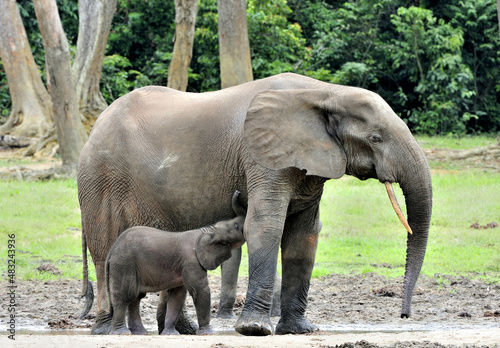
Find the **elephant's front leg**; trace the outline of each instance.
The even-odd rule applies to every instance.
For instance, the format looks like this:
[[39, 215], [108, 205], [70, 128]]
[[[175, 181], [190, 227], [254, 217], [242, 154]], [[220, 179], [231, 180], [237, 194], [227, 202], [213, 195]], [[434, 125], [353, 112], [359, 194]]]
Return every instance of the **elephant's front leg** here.
[[253, 195], [261, 199], [253, 199], [249, 196], [249, 206], [244, 229], [247, 243], [249, 258], [249, 283], [244, 308], [235, 326], [236, 331], [244, 335], [262, 336], [273, 334], [273, 328], [270, 318], [271, 307], [273, 298], [278, 253], [289, 201], [289, 199], [282, 197], [269, 197], [269, 193], [262, 193]]
[[216, 332], [211, 328], [210, 323], [211, 297], [207, 276], [205, 270], [202, 271], [200, 266], [200, 272], [183, 270], [183, 276], [184, 282], [189, 292], [192, 297], [198, 319], [199, 329], [197, 333], [200, 335], [212, 335]]
[[319, 211], [318, 204], [306, 210], [288, 217], [285, 226], [282, 239], [282, 272], [281, 317], [276, 328], [276, 334], [299, 334], [308, 333], [319, 329], [304, 318], [305, 312], [307, 305], [307, 300], [311, 276], [314, 264], [318, 238], [321, 227], [321, 223], [319, 219]]

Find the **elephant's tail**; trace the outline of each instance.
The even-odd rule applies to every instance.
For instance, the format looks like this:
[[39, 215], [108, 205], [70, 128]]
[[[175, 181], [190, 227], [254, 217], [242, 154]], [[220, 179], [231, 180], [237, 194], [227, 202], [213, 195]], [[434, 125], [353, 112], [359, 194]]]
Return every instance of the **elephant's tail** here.
[[81, 297], [85, 297], [85, 305], [83, 310], [79, 317], [81, 320], [87, 315], [91, 308], [93, 304], [94, 295], [93, 292], [93, 288], [91, 283], [88, 278], [88, 273], [87, 250], [87, 245], [84, 231], [82, 229], [82, 247], [83, 269], [83, 283], [82, 288]]

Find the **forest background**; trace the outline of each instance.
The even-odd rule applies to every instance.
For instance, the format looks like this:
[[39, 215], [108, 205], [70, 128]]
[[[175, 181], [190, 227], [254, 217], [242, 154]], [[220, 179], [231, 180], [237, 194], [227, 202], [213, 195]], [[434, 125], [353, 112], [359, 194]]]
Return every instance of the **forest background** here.
[[[284, 72], [295, 72], [329, 82], [362, 87], [379, 93], [414, 132], [422, 134], [442, 134], [460, 136], [466, 134], [498, 134], [500, 130], [500, 34], [496, 0], [463, 0], [421, 1], [387, 0], [377, 1], [293, 0], [247, 0], [247, 17], [253, 78], [257, 79]], [[104, 60], [100, 89], [107, 103], [136, 88], [150, 84], [167, 85], [168, 71], [174, 45], [175, 23], [175, 1], [153, 0], [118, 0], [116, 12], [113, 18]], [[199, 92], [221, 89], [219, 59], [217, 0], [199, 0], [187, 91]], [[18, 5], [35, 60], [39, 68], [42, 79], [46, 82], [44, 46], [31, 0], [19, 0]], [[70, 48], [70, 52], [74, 55], [78, 33], [78, 2], [70, 0], [58, 0], [57, 5]], [[8, 119], [11, 102], [5, 72], [0, 61], [0, 125]]]

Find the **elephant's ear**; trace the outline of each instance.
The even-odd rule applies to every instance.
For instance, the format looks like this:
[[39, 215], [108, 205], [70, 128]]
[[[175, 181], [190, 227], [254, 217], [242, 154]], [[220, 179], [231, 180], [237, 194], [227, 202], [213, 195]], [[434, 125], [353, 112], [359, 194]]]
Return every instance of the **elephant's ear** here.
[[329, 178], [338, 178], [344, 175], [346, 170], [346, 155], [336, 136], [335, 125], [330, 121], [328, 116], [332, 111], [330, 107], [333, 97], [329, 91], [310, 89], [308, 90], [279, 90], [265, 91], [256, 95], [250, 104], [245, 121], [244, 140], [251, 157], [259, 164], [269, 169], [276, 170], [292, 167], [307, 170], [307, 175], [314, 175]]
[[195, 246], [195, 251], [198, 261], [203, 268], [207, 270], [213, 270], [217, 268], [221, 263], [225, 261], [231, 257], [231, 247], [228, 240], [220, 238], [218, 235], [212, 232], [208, 232], [201, 235], [198, 239]]

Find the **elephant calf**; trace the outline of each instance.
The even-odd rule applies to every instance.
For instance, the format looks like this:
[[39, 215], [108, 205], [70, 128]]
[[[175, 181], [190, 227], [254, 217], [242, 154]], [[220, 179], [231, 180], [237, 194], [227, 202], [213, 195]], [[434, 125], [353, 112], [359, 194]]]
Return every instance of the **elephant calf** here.
[[[165, 308], [159, 305], [158, 320], [160, 334], [179, 334], [173, 327], [181, 312], [188, 290], [193, 298], [199, 325], [198, 334], [213, 334], [210, 324], [210, 291], [207, 276], [207, 270], [212, 270], [231, 257], [231, 249], [240, 247], [244, 243], [243, 228], [246, 211], [238, 202], [239, 191], [235, 191], [232, 198], [232, 205], [237, 217], [230, 220], [222, 221], [210, 226], [184, 232], [168, 232], [144, 226], [132, 227], [121, 234], [111, 248], [106, 260], [106, 281], [110, 303], [110, 314], [112, 318], [111, 334], [148, 334], [141, 321], [139, 310], [140, 300], [149, 292], [162, 291], [162, 304], [167, 304], [167, 311], [165, 320]], [[125, 323], [125, 314], [128, 307], [128, 329]], [[168, 299], [163, 298], [166, 294], [169, 289]]]

